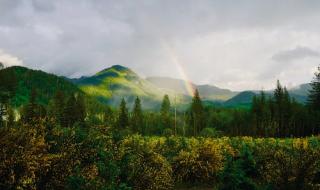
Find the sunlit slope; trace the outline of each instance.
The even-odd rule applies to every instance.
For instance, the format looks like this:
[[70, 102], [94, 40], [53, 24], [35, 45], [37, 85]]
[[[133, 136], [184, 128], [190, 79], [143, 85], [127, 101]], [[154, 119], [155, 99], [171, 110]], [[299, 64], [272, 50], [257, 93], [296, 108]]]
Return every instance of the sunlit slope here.
[[148, 81], [140, 77], [134, 72], [130, 69], [119, 65], [116, 65], [101, 71], [94, 75], [89, 77], [83, 77], [79, 79], [75, 79], [73, 80], [84, 92], [97, 98], [102, 102], [106, 103], [112, 106], [118, 106], [122, 98], [125, 98], [130, 108], [134, 101], [137, 96], [142, 100], [142, 106], [147, 109], [153, 109], [159, 107], [161, 102], [164, 95], [168, 94], [173, 100], [175, 95], [180, 102], [184, 101], [188, 98], [176, 93], [172, 92], [174, 91], [161, 89], [157, 87]]

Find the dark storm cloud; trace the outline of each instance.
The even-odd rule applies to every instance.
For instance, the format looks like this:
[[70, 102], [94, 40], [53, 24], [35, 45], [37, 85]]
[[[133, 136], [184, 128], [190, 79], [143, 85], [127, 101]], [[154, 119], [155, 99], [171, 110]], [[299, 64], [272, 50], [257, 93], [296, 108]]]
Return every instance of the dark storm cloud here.
[[272, 59], [279, 62], [284, 62], [297, 60], [309, 57], [319, 57], [320, 55], [320, 53], [317, 51], [311, 49], [307, 47], [301, 47], [299, 46], [293, 49], [281, 51], [272, 56]]
[[[189, 75], [190, 79], [198, 83], [204, 83], [209, 82], [234, 89], [257, 88], [259, 84], [270, 86], [276, 76], [261, 77], [267, 71], [277, 66], [270, 62], [270, 56], [274, 55], [277, 60], [277, 54], [286, 49], [293, 49], [300, 44], [313, 50], [318, 49], [320, 27], [318, 23], [319, 17], [320, 0], [286, 0], [282, 1], [246, 0], [241, 1], [231, 0], [220, 1], [212, 0], [203, 0], [199, 1], [189, 0], [141, 0], [137, 1], [125, 0], [120, 1], [102, 0], [0, 0], [0, 50], [10, 57], [17, 57], [17, 60], [22, 60], [24, 65], [71, 77], [91, 74], [99, 70], [114, 64], [120, 64], [130, 67], [145, 76], [152, 75], [179, 76], [172, 59], [172, 54], [179, 58], [180, 63]], [[286, 70], [290, 67], [290, 63], [282, 63], [281, 69]], [[310, 78], [298, 77], [295, 82], [299, 83]], [[317, 63], [310, 63], [307, 70], [312, 69]], [[302, 50], [293, 53], [302, 54]], [[291, 55], [298, 57], [303, 55]], [[288, 78], [291, 76], [283, 75]]]

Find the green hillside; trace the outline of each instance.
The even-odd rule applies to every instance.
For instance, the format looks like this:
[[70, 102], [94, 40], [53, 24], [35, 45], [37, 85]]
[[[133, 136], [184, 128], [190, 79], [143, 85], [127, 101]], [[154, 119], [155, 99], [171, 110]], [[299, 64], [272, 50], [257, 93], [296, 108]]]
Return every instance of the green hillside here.
[[[49, 101], [53, 96], [58, 89], [66, 93], [64, 94], [76, 93], [74, 92], [83, 93], [76, 86], [64, 78], [51, 74], [42, 71], [34, 70], [23, 67], [17, 66], [10, 67], [0, 70], [0, 75], [4, 76], [5, 75], [13, 75], [17, 82], [16, 92], [15, 96], [12, 100], [12, 104], [17, 107], [24, 104], [28, 102], [31, 90], [35, 89], [37, 93], [37, 99], [38, 103], [43, 104], [48, 104]], [[0, 83], [0, 89], [5, 87], [5, 83]]]
[[[202, 98], [203, 99], [209, 101], [225, 101], [231, 98], [237, 94], [238, 94], [238, 92], [234, 92], [230, 90], [226, 89], [222, 89], [212, 85], [198, 85], [191, 83], [194, 89], [198, 89], [199, 92]], [[175, 91], [182, 94], [189, 95], [185, 85], [185, 81], [180, 79], [176, 79], [167, 77], [149, 77], [145, 79], [147, 80], [156, 86], [162, 89], [167, 89]]]
[[225, 101], [223, 105], [227, 107], [242, 107], [246, 108], [250, 106], [252, 102], [252, 98], [257, 94], [251, 91], [245, 91], [243, 92], [242, 92], [230, 99], [226, 101]]
[[[168, 94], [173, 101], [175, 94], [172, 90], [164, 90], [157, 87], [148, 81], [140, 77], [134, 72], [130, 69], [119, 65], [116, 65], [109, 68], [103, 70], [90, 77], [82, 77], [78, 79], [71, 79], [76, 84], [86, 93], [94, 97], [98, 98], [98, 100], [109, 105], [114, 106], [118, 106], [122, 98], [125, 98], [130, 108], [131, 107], [137, 95], [141, 98], [144, 109], [154, 109], [159, 107], [162, 100], [164, 94]], [[177, 101], [184, 102], [189, 98], [177, 93]]]

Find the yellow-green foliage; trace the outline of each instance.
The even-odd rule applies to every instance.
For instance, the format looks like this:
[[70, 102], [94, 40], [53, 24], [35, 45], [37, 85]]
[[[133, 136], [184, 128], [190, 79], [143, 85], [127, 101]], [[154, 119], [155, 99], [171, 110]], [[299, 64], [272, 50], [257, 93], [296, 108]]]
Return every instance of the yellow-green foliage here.
[[203, 182], [212, 183], [215, 181], [216, 175], [223, 167], [223, 163], [222, 146], [214, 141], [209, 139], [201, 139], [197, 145], [190, 150], [180, 150], [177, 156], [173, 157], [173, 164], [172, 164], [176, 180], [176, 181], [181, 182], [188, 183]]
[[[113, 141], [111, 137], [103, 127], [79, 128], [60, 128], [56, 127], [49, 130], [40, 125], [31, 127], [25, 126], [14, 128], [0, 128], [0, 189], [126, 189], [130, 186], [134, 189], [172, 189], [178, 184], [205, 184], [215, 187], [222, 183], [219, 177], [226, 168], [227, 159], [230, 165], [229, 171], [233, 174], [228, 177], [245, 181], [249, 176], [251, 181], [254, 185], [264, 187], [268, 186], [272, 189], [319, 189], [320, 183], [320, 137], [285, 139], [240, 137], [230, 138], [226, 137], [218, 138], [152, 137], [144, 137], [136, 135], [126, 137], [120, 141]], [[249, 157], [244, 156], [243, 146], [250, 152]]]
[[[256, 168], [259, 172], [254, 180], [259, 184], [271, 184], [278, 187], [290, 187], [295, 188], [310, 187], [317, 186], [316, 177], [320, 172], [320, 140], [318, 137], [287, 139], [240, 137], [230, 138], [226, 137], [218, 138], [197, 138], [167, 137], [152, 137], [130, 136], [122, 141], [121, 148], [123, 156], [129, 150], [136, 152], [140, 152], [143, 150], [147, 150], [158, 156], [162, 155], [161, 160], [165, 159], [170, 163], [172, 170], [172, 177], [176, 184], [194, 183], [217, 184], [219, 183], [217, 176], [223, 169], [228, 154], [236, 159], [241, 153], [241, 148], [244, 144], [252, 151], [256, 164]], [[138, 179], [144, 179], [145, 173], [141, 173]], [[137, 164], [135, 169], [140, 171], [141, 164]]]
[[148, 143], [138, 136], [133, 136], [132, 138], [124, 140], [122, 146], [122, 156], [121, 154], [122, 162], [121, 166], [124, 174], [130, 186], [131, 186], [135, 189], [170, 189], [173, 187], [172, 170], [170, 165], [166, 158], [154, 151], [155, 146], [151, 143]]

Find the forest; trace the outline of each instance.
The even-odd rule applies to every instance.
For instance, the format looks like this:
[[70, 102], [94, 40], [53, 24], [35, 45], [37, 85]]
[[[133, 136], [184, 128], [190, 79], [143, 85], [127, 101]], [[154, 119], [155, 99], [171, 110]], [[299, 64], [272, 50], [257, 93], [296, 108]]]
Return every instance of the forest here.
[[[0, 189], [189, 189], [189, 188], [226, 190], [231, 189], [320, 189], [320, 66], [311, 84], [307, 102], [303, 105], [291, 97], [286, 87], [278, 81], [272, 95], [267, 94], [263, 91], [253, 97], [250, 108], [230, 108], [204, 104], [197, 89], [188, 108], [184, 110], [177, 110], [175, 105], [168, 95], [164, 96], [159, 110], [143, 110], [143, 100], [136, 96], [133, 108], [129, 110], [125, 97], [117, 108], [106, 105], [70, 85], [50, 89], [51, 96], [46, 96], [30, 84], [18, 82], [19, 74], [11, 70], [0, 69]], [[17, 91], [22, 91], [30, 94], [25, 101], [16, 97]], [[44, 97], [50, 97], [47, 102]]]

